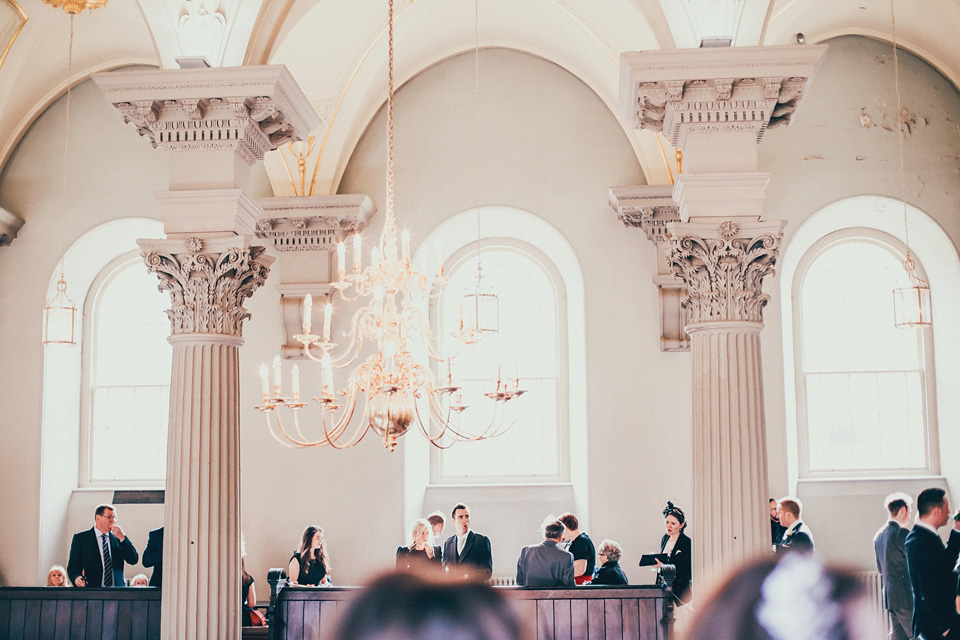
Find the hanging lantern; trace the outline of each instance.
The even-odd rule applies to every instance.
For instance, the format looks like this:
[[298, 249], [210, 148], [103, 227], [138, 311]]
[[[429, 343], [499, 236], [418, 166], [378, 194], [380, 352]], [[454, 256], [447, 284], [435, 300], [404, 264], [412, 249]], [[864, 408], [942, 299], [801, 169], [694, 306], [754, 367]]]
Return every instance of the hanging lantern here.
[[902, 328], [931, 326], [932, 322], [930, 289], [928, 283], [917, 276], [915, 270], [915, 264], [909, 256], [904, 262], [904, 268], [908, 272], [912, 286], [894, 289], [894, 301], [895, 325]]
[[483, 284], [482, 268], [478, 259], [476, 284], [466, 289], [463, 298], [463, 325], [462, 329], [473, 334], [478, 341], [481, 333], [497, 333], [499, 329], [499, 300], [495, 292], [489, 287]]
[[75, 329], [77, 309], [72, 300], [67, 296], [66, 291], [67, 284], [62, 273], [57, 283], [57, 292], [46, 304], [44, 308], [44, 331], [43, 344], [63, 344], [76, 345]]

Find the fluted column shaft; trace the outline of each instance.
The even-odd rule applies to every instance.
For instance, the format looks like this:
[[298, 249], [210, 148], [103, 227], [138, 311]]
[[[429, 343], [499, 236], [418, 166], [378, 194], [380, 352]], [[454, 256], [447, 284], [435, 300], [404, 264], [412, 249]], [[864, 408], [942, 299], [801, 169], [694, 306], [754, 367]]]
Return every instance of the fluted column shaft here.
[[697, 530], [693, 538], [694, 566], [706, 580], [770, 548], [769, 527], [767, 523], [767, 470], [765, 428], [759, 334], [764, 324], [757, 322], [722, 321], [697, 323], [686, 326], [691, 339], [693, 375], [693, 453], [694, 497], [692, 515]]
[[160, 289], [170, 292], [172, 304], [167, 313], [171, 321], [173, 354], [167, 457], [164, 532], [164, 584], [162, 596], [161, 637], [165, 640], [239, 640], [241, 633], [240, 613], [239, 398], [239, 352], [242, 322], [249, 316], [242, 304], [265, 281], [272, 258], [264, 255], [262, 247], [249, 247], [249, 238], [234, 236], [225, 238], [198, 238], [139, 241], [148, 269], [160, 278]]
[[687, 284], [688, 293], [683, 303], [690, 321], [685, 330], [690, 335], [693, 375], [693, 477], [694, 493], [692, 519], [697, 532], [692, 536], [694, 581], [705, 586], [746, 559], [769, 551], [767, 459], [760, 343], [763, 309], [770, 297], [762, 292], [762, 279], [773, 272], [784, 225], [783, 221], [738, 223], [728, 220], [718, 223], [669, 223], [671, 249], [668, 261], [673, 272]]

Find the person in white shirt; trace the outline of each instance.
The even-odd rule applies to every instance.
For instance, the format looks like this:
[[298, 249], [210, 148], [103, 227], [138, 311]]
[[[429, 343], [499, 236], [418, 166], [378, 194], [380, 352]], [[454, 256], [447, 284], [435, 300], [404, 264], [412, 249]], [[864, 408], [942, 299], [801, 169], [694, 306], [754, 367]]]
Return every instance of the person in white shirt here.
[[451, 515], [456, 531], [455, 535], [448, 538], [443, 545], [443, 563], [445, 571], [455, 576], [467, 579], [475, 578], [484, 580], [489, 579], [492, 574], [493, 565], [490, 539], [483, 535], [470, 530], [470, 510], [465, 504], [459, 503], [453, 507]]
[[813, 552], [814, 548], [814, 541], [812, 533], [809, 528], [801, 519], [802, 504], [798, 498], [790, 497], [785, 497], [779, 500], [778, 514], [780, 524], [785, 528], [776, 550], [778, 554], [788, 551]]
[[75, 534], [72, 541], [67, 569], [70, 580], [78, 587], [125, 587], [124, 563], [135, 564], [139, 561], [139, 555], [132, 543], [117, 523], [116, 512], [112, 505], [104, 504], [98, 506], [95, 512], [95, 526], [91, 529]]

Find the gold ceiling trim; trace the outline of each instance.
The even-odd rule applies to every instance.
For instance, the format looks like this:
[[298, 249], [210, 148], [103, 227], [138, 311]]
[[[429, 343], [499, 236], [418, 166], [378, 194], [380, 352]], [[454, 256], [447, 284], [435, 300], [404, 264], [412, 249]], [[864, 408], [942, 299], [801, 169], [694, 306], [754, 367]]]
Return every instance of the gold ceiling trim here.
[[15, 0], [5, 0], [6, 4], [10, 6], [14, 12], [20, 16], [20, 24], [13, 33], [0, 55], [0, 66], [1, 68], [7, 56], [19, 34], [28, 20], [28, 16]]

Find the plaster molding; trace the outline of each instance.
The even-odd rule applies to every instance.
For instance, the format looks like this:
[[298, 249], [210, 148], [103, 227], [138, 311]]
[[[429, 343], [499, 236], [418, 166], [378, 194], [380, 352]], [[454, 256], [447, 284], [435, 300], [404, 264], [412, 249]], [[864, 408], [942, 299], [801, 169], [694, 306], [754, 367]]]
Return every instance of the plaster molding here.
[[718, 223], [708, 224], [676, 223], [670, 225], [671, 248], [668, 260], [672, 272], [683, 280], [689, 289], [683, 302], [691, 326], [697, 323], [715, 321], [737, 321], [762, 322], [762, 311], [770, 297], [762, 292], [762, 279], [773, 273], [781, 242], [785, 221], [754, 223], [739, 223], [729, 220]]
[[730, 218], [740, 218], [758, 220], [762, 214], [766, 187], [769, 182], [771, 173], [765, 172], [731, 172], [729, 173], [707, 173], [703, 174], [685, 173], [678, 176], [672, 192], [673, 198], [679, 206], [679, 218], [685, 222], [709, 217]]
[[139, 241], [148, 270], [160, 278], [159, 289], [170, 292], [172, 304], [167, 314], [171, 321], [171, 335], [192, 334], [224, 335], [242, 337], [242, 321], [251, 316], [242, 305], [265, 282], [274, 258], [265, 254], [262, 246], [248, 246], [249, 238], [235, 236], [228, 238], [201, 239], [195, 238], [156, 241], [151, 239]]
[[249, 236], [254, 234], [257, 222], [262, 212], [260, 206], [241, 189], [198, 189], [196, 190], [162, 191], [153, 194], [163, 210], [164, 227], [168, 237], [181, 236], [188, 234], [201, 237], [221, 235], [226, 231]]
[[281, 65], [253, 67], [133, 71], [96, 74], [92, 77], [118, 112], [130, 124], [155, 147], [171, 151], [218, 151], [234, 149], [248, 165], [263, 159], [264, 154], [287, 143], [304, 139], [321, 124], [316, 112], [287, 69]]
[[257, 203], [263, 211], [256, 225], [256, 237], [270, 240], [278, 251], [285, 252], [310, 251], [327, 251], [335, 249], [336, 243], [343, 240], [346, 236], [364, 230], [377, 209], [367, 195], [348, 195], [314, 196], [258, 199]]
[[19, 230], [25, 222], [17, 216], [1, 207], [0, 208], [0, 247], [9, 246], [16, 237]]
[[661, 133], [675, 146], [683, 149], [688, 135], [706, 133], [751, 133], [759, 142], [767, 128], [788, 125], [802, 100], [826, 50], [826, 45], [790, 45], [792, 46], [717, 48], [687, 50], [627, 52], [621, 55], [620, 96], [620, 111], [634, 129], [645, 129]]

